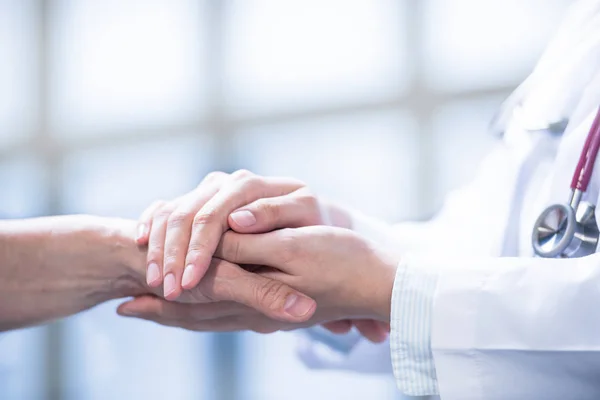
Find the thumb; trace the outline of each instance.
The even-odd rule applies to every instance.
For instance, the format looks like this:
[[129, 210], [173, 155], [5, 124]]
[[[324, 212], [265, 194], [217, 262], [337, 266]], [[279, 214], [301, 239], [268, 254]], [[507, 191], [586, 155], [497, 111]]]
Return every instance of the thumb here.
[[273, 319], [295, 323], [304, 322], [310, 319], [316, 310], [316, 302], [309, 297], [299, 292], [281, 281], [246, 271], [238, 266], [223, 260], [213, 259], [213, 264], [209, 270], [209, 274], [202, 280], [197, 288], [208, 295], [215, 301], [232, 301], [240, 303], [252, 308]]
[[262, 198], [236, 210], [230, 214], [228, 219], [229, 225], [232, 229], [240, 233], [264, 233], [283, 228], [291, 228], [315, 225], [321, 224], [321, 212], [318, 206], [318, 203], [313, 197], [292, 193], [287, 195], [269, 198]]

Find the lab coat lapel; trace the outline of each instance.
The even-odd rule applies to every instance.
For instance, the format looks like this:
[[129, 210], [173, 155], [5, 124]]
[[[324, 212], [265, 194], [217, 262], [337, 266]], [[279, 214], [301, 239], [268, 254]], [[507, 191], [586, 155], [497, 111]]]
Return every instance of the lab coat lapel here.
[[[567, 129], [561, 142], [553, 171], [551, 197], [548, 201], [548, 204], [557, 203], [563, 203], [568, 200], [569, 190], [571, 181], [575, 168], [594, 118], [600, 104], [600, 73], [598, 73], [584, 91], [580, 101], [572, 115], [571, 121]], [[597, 163], [587, 192], [582, 201], [588, 201], [594, 204], [598, 204], [600, 171]]]

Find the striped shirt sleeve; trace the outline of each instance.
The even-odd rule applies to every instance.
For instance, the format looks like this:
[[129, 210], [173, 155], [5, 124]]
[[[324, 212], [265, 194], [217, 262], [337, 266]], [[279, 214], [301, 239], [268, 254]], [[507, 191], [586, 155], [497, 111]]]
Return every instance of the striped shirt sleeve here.
[[394, 373], [398, 387], [406, 395], [416, 396], [435, 395], [439, 394], [435, 368], [431, 345], [431, 329], [433, 305], [433, 299], [438, 279], [438, 272], [429, 270], [422, 270], [408, 267], [404, 261], [397, 269], [392, 296], [391, 329], [390, 341], [391, 355]]

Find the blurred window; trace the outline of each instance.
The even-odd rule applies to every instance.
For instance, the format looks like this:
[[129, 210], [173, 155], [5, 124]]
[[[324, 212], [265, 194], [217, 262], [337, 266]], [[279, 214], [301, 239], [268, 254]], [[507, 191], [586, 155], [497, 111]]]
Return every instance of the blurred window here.
[[202, 114], [205, 99], [202, 89], [206, 80], [206, 64], [204, 54], [206, 35], [203, 30], [204, 2], [193, 0], [166, 1], [162, 0], [102, 0], [58, 0], [52, 3], [50, 68], [53, 72], [50, 97], [51, 117], [54, 133], [61, 135], [79, 136], [83, 134], [104, 135], [110, 128], [119, 132], [140, 130], [196, 121]]
[[34, 0], [0, 0], [0, 143], [0, 147], [17, 143], [33, 133], [35, 121], [37, 102], [35, 89], [37, 81], [36, 68], [37, 57], [36, 34], [36, 12]]
[[417, 127], [413, 117], [396, 109], [349, 115], [306, 119], [299, 122], [262, 125], [239, 131], [234, 137], [235, 160], [244, 167], [263, 175], [293, 176], [305, 181], [315, 193], [330, 199], [370, 213], [380, 218], [396, 220], [410, 218], [418, 208], [414, 203], [414, 198], [406, 195], [406, 190], [416, 187], [417, 163], [412, 154], [418, 146], [415, 133]]
[[384, 96], [397, 96], [405, 91], [409, 84], [406, 36], [400, 31], [406, 17], [406, 2], [394, 0], [286, 0], [261, 0], [255, 1], [233, 0], [225, 7], [225, 85], [227, 102], [235, 112], [272, 112], [276, 110], [294, 110], [377, 100]]
[[562, 0], [513, 0], [491, 1], [467, 0], [428, 0], [423, 2], [424, 11], [423, 38], [423, 49], [425, 57], [425, 77], [431, 88], [441, 90], [463, 91], [517, 84], [528, 74], [540, 55], [548, 39], [553, 34], [568, 1]]

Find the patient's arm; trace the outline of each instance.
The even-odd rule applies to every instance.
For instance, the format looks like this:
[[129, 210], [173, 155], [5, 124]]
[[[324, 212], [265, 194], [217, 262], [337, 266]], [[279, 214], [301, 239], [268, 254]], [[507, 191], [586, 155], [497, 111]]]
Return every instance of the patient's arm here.
[[142, 285], [145, 255], [127, 238], [133, 235], [134, 223], [129, 221], [86, 216], [65, 216], [9, 221], [0, 221], [0, 331], [36, 324], [73, 314], [111, 299], [148, 292]]
[[[0, 331], [32, 325], [71, 315], [111, 299], [150, 293], [162, 295], [161, 289], [149, 289], [145, 283], [145, 271], [146, 249], [137, 247], [134, 237], [135, 221], [77, 215], [13, 221], [0, 221]], [[188, 303], [203, 303], [224, 301], [240, 303], [256, 310], [272, 319], [298, 323], [309, 320], [315, 309], [314, 301], [291, 287], [280, 282], [247, 271], [234, 264], [214, 259], [205, 280], [193, 290], [185, 292], [179, 300]], [[287, 311], [290, 299], [301, 300], [311, 305], [311, 312], [301, 316], [290, 315]]]

